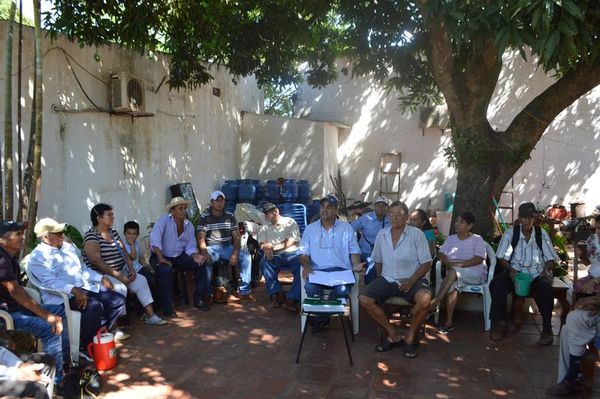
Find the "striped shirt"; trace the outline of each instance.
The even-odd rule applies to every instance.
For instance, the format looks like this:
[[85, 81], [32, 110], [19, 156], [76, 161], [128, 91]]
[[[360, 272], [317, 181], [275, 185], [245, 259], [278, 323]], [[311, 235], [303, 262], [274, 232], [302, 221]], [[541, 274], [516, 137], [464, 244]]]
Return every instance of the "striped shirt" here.
[[232, 244], [232, 232], [238, 230], [237, 222], [233, 214], [226, 211], [220, 216], [216, 216], [212, 213], [212, 209], [208, 208], [201, 214], [196, 231], [206, 233], [205, 239], [207, 246], [218, 245], [226, 246]]
[[98, 244], [100, 248], [102, 258], [108, 266], [117, 271], [121, 271], [125, 265], [125, 260], [121, 249], [118, 243], [121, 239], [117, 231], [111, 228], [110, 232], [113, 240], [108, 241], [103, 238], [100, 232], [99, 232], [93, 227], [85, 233], [83, 244], [84, 242], [83, 259], [87, 266], [98, 271], [100, 270], [94, 266], [86, 255], [85, 250], [85, 244], [89, 242], [94, 242]]

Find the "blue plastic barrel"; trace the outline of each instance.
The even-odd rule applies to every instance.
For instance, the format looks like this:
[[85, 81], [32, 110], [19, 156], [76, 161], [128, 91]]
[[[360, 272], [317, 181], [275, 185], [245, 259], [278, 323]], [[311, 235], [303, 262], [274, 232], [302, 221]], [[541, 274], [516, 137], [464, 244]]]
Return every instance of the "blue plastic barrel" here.
[[311, 193], [310, 186], [308, 180], [299, 180], [297, 181], [298, 187], [298, 198], [299, 202], [304, 203], [308, 203], [311, 197]]
[[254, 203], [258, 203], [259, 202], [263, 199], [264, 195], [264, 189], [261, 185], [261, 181], [257, 179], [252, 179], [252, 182], [255, 187], [255, 199]]
[[242, 180], [238, 187], [238, 202], [253, 203], [255, 200], [256, 188], [251, 179], [246, 180]]
[[225, 204], [225, 211], [229, 212], [234, 213], [236, 208], [236, 202], [234, 201], [226, 201]]
[[265, 189], [265, 199], [270, 202], [279, 202], [281, 198], [280, 187], [277, 182], [276, 180], [268, 180]]
[[287, 202], [290, 203], [294, 202], [298, 202], [298, 186], [297, 182], [293, 179], [285, 179], [282, 189], [282, 198], [283, 202]]
[[233, 203], [237, 202], [238, 196], [238, 192], [239, 186], [236, 180], [226, 180], [224, 184], [221, 189], [221, 191], [225, 194], [225, 198], [227, 202], [233, 202]]
[[311, 201], [313, 202], [308, 206], [308, 213], [307, 220], [309, 224], [310, 222], [315, 215], [319, 215], [320, 207], [320, 201], [319, 199]]

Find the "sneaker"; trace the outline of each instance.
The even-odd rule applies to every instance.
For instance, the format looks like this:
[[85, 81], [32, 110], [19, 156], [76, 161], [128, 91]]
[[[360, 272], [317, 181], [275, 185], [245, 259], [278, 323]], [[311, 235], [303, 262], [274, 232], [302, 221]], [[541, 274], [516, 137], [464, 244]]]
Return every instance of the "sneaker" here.
[[438, 328], [438, 333], [445, 335], [446, 335], [450, 332], [455, 330], [455, 328], [453, 325], [449, 326], [445, 326], [445, 325]]
[[145, 323], [151, 325], [163, 325], [167, 324], [167, 321], [163, 319], [162, 319], [157, 315], [155, 314], [150, 317], [146, 317], [145, 319]]
[[114, 333], [114, 340], [117, 341], [122, 341], [130, 338], [131, 336], [131, 335], [126, 333], [123, 331], [119, 329], [117, 329]]

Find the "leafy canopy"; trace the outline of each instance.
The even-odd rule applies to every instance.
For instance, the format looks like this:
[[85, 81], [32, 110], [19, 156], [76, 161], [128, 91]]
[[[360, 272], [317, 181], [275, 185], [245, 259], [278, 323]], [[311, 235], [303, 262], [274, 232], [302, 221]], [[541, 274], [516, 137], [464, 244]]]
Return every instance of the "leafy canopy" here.
[[506, 49], [518, 49], [524, 57], [529, 48], [546, 71], [555, 71], [559, 76], [582, 64], [594, 62], [599, 51], [600, 7], [597, 0], [525, 0], [468, 1], [448, 0], [427, 1], [287, 0], [175, 0], [171, 1], [113, 0], [96, 1], [54, 0], [54, 10], [45, 15], [46, 26], [84, 44], [97, 45], [116, 43], [141, 51], [164, 51], [171, 54], [170, 85], [176, 87], [202, 85], [211, 79], [209, 65], [224, 65], [236, 76], [255, 74], [260, 84], [273, 83], [283, 86], [301, 81], [297, 66], [304, 61], [309, 63], [308, 83], [321, 87], [336, 78], [335, 60], [339, 57], [346, 57], [354, 61], [353, 74], [372, 74], [381, 81], [399, 89], [403, 95], [401, 105], [411, 107], [424, 102], [439, 102], [441, 98], [438, 84], [433, 77], [427, 51], [436, 51], [436, 43], [432, 39], [424, 21], [429, 18], [442, 25], [451, 47], [452, 63], [456, 74], [464, 73], [473, 54], [493, 47], [500, 56]]

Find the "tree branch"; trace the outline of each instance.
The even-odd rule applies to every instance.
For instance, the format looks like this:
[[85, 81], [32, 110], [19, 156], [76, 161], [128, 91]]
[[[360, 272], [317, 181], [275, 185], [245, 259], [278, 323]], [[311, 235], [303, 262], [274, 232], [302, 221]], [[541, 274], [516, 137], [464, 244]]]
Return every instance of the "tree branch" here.
[[532, 149], [541, 137], [546, 129], [557, 115], [579, 98], [595, 87], [600, 84], [600, 56], [594, 63], [588, 66], [582, 65], [571, 70], [535, 98], [517, 115], [506, 130], [506, 138], [511, 141], [521, 146], [527, 146]]

